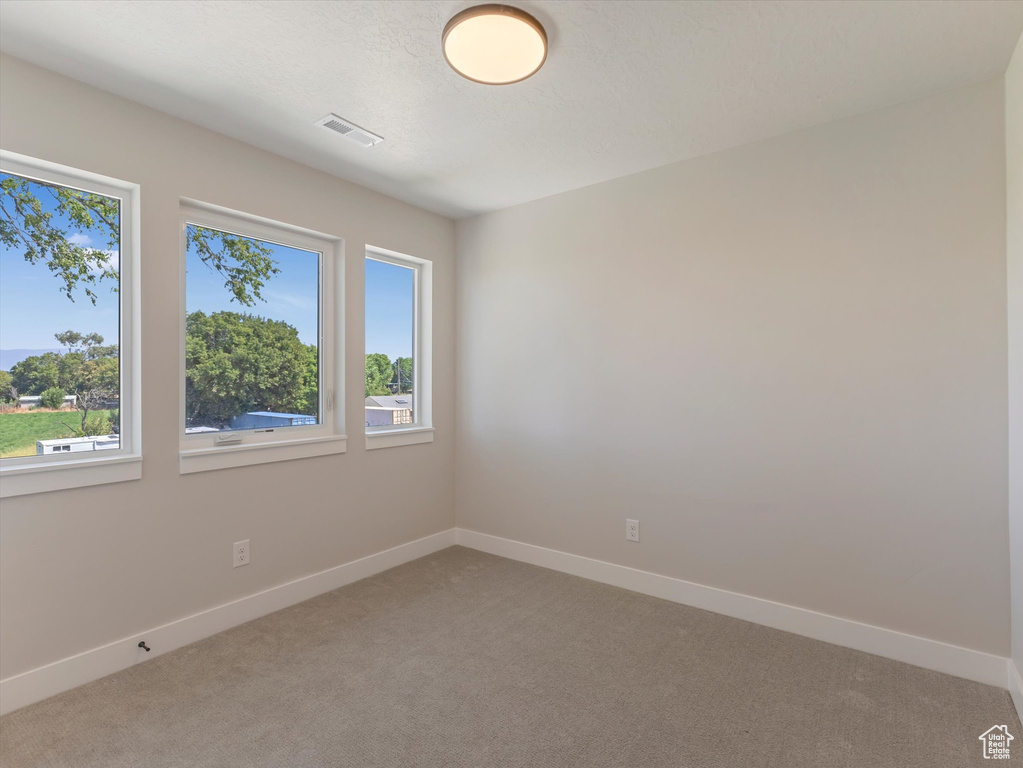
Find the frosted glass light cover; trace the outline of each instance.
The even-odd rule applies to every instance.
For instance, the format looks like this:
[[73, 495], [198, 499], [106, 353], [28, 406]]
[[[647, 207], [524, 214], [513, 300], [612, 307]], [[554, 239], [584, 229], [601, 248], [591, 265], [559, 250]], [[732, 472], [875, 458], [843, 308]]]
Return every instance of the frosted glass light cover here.
[[485, 84], [509, 84], [528, 78], [543, 66], [547, 53], [547, 41], [545, 31], [536, 19], [523, 11], [503, 5], [484, 5], [468, 9], [454, 16], [444, 30], [443, 47], [445, 58], [454, 70], [468, 79]]

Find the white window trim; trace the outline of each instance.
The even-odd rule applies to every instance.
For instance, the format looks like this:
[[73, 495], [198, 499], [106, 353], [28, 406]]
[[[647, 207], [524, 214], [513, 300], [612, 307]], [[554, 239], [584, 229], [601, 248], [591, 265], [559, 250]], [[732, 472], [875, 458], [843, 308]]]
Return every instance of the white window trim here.
[[[195, 201], [183, 199], [181, 204], [179, 253], [180, 267], [179, 350], [179, 473], [184, 474], [341, 453], [346, 451], [347, 438], [344, 429], [344, 315], [342, 298], [344, 294], [344, 247], [341, 239], [320, 233]], [[239, 430], [225, 433], [239, 441], [217, 445], [215, 433], [185, 435], [186, 354], [186, 228], [190, 223], [274, 243], [320, 253], [320, 334], [319, 343], [321, 358], [319, 391], [321, 423], [313, 426], [293, 426], [274, 431]]]
[[119, 410], [121, 419], [119, 448], [96, 455], [68, 457], [46, 456], [11, 458], [0, 461], [0, 498], [141, 479], [142, 473], [141, 400], [140, 225], [140, 189], [139, 185], [6, 151], [0, 149], [0, 171], [121, 199], [120, 219], [121, 239], [119, 255], [120, 303], [120, 377]]
[[434, 442], [434, 432], [432, 410], [432, 370], [433, 268], [432, 261], [377, 247], [367, 245], [365, 258], [413, 269], [414, 273], [413, 386], [413, 415], [415, 420], [412, 424], [396, 427], [366, 427], [366, 449], [370, 450]]

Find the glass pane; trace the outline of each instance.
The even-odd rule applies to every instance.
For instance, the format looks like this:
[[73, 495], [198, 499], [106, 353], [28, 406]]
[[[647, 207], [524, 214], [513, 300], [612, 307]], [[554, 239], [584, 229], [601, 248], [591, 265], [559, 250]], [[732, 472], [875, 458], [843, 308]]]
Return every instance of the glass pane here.
[[318, 253], [189, 224], [186, 233], [186, 434], [236, 430], [274, 430], [285, 427], [316, 425], [320, 420], [319, 371], [319, 299], [320, 257]]
[[118, 199], [0, 172], [0, 422], [0, 458], [69, 454], [119, 449], [120, 325], [120, 203]]
[[414, 424], [413, 375], [415, 272], [412, 268], [367, 258], [365, 273], [366, 301], [366, 363], [365, 414], [367, 427], [385, 427]]

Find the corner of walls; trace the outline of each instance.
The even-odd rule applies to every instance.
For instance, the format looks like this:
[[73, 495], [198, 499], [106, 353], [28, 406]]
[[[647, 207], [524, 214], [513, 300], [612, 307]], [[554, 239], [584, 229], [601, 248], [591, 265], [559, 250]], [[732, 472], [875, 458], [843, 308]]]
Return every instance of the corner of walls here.
[[1009, 688], [1018, 711], [1023, 721], [1023, 689], [1020, 684], [1019, 668], [1023, 663], [1023, 35], [1005, 73], [1006, 247], [1008, 343], [1008, 381], [1009, 505], [1011, 592], [1011, 658], [1009, 666]]

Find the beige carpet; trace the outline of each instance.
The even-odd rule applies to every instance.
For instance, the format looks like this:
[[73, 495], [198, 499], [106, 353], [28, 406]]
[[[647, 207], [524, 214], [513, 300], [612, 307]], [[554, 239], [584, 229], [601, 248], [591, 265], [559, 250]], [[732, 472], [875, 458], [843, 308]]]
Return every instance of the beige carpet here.
[[986, 766], [978, 736], [994, 724], [1008, 724], [1023, 762], [1023, 732], [1005, 691], [485, 554], [455, 547], [258, 620], [0, 719], [0, 764], [6, 768], [61, 766], [108, 768], [267, 766], [294, 768], [480, 768], [522, 766], [561, 768], [709, 768], [858, 766], [912, 768]]

